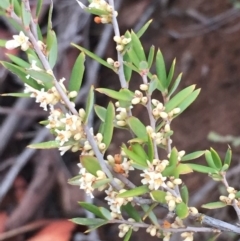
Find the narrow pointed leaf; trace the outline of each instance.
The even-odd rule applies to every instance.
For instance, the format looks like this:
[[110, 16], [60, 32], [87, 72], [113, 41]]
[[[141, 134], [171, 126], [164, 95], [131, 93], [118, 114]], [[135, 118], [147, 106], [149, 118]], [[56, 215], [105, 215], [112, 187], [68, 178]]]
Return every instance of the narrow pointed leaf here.
[[22, 1], [21, 6], [21, 14], [22, 22], [24, 26], [26, 29], [30, 27], [29, 26], [31, 19], [31, 14], [30, 12], [26, 10], [25, 6], [24, 1]]
[[113, 67], [104, 60], [99, 57], [90, 51], [82, 47], [72, 43], [71, 45], [75, 47], [83, 52], [90, 57], [106, 67], [112, 69], [113, 71]]
[[216, 173], [216, 170], [213, 168], [201, 165], [189, 163], [188, 165], [195, 171], [202, 173], [207, 173], [205, 174], [212, 173]]
[[105, 110], [107, 109], [103, 107], [98, 105], [94, 105], [94, 108], [95, 112], [99, 118], [100, 120], [104, 122], [107, 110]]
[[49, 8], [48, 19], [47, 32], [50, 32], [48, 31], [52, 29], [52, 20], [53, 6], [53, 1], [51, 0], [50, 7]]
[[178, 93], [171, 99], [170, 100], [165, 106], [165, 111], [169, 112], [170, 111], [179, 106], [194, 90], [195, 89], [195, 85], [192, 85], [182, 90]]
[[161, 51], [158, 49], [156, 57], [156, 70], [158, 78], [162, 85], [165, 89], [168, 87], [167, 78], [166, 69], [164, 59]]
[[0, 7], [4, 9], [5, 9], [9, 8], [10, 4], [9, 0], [1, 0], [0, 3]]
[[227, 206], [227, 204], [219, 201], [217, 202], [213, 202], [205, 204], [201, 206], [202, 208], [211, 209], [215, 209], [222, 208]]
[[205, 158], [207, 163], [209, 167], [216, 169], [217, 168], [214, 162], [210, 151], [206, 150], [205, 153]]
[[148, 139], [147, 143], [148, 151], [148, 157], [150, 162], [152, 162], [154, 158], [154, 148], [153, 141], [149, 133], [148, 135]]
[[132, 74], [132, 68], [128, 67], [125, 63], [126, 63], [130, 62], [130, 58], [129, 58], [128, 54], [126, 54], [123, 56], [124, 64], [124, 75], [127, 82], [129, 82], [131, 78]]
[[186, 155], [181, 158], [181, 162], [186, 161], [193, 160], [198, 158], [202, 156], [203, 154], [204, 156], [205, 151], [195, 151], [197, 152], [190, 153]]
[[82, 84], [83, 77], [85, 69], [84, 63], [85, 61], [85, 54], [81, 52], [76, 60], [74, 65], [72, 71], [68, 87], [69, 92], [70, 91], [79, 91]]
[[20, 58], [14, 55], [8, 54], [6, 54], [11, 61], [21, 67], [25, 68], [29, 68], [30, 66], [30, 64], [22, 59], [23, 58]]
[[[152, 210], [151, 212], [149, 212], [148, 216], [152, 223], [158, 227], [159, 227], [159, 224], [158, 219]], [[144, 211], [146, 213], [149, 209], [150, 208], [149, 205], [141, 205], [141, 207]]]
[[148, 68], [150, 69], [152, 65], [154, 57], [155, 51], [155, 47], [153, 46], [151, 46], [148, 57]]
[[139, 65], [140, 61], [139, 58], [135, 52], [131, 47], [128, 51], [127, 49], [126, 55], [127, 54], [130, 60], [135, 66], [137, 68], [132, 68], [134, 71], [139, 72]]
[[184, 203], [188, 204], [189, 198], [189, 194], [188, 189], [186, 185], [183, 185], [180, 189], [180, 191], [181, 197]]
[[51, 29], [50, 34], [52, 39], [52, 43], [51, 47], [49, 51], [49, 55], [48, 57], [49, 63], [52, 69], [54, 67], [57, 61], [58, 53], [58, 44], [56, 35], [54, 31], [52, 30]]
[[174, 147], [171, 152], [169, 160], [169, 164], [170, 166], [175, 165], [178, 163], [178, 152], [176, 148]]
[[167, 85], [169, 86], [171, 83], [174, 73], [176, 61], [176, 59], [174, 59], [171, 66], [167, 79]]
[[182, 75], [182, 73], [180, 73], [171, 87], [168, 93], [168, 97], [170, 97], [175, 91], [178, 87], [181, 81]]
[[224, 159], [224, 164], [228, 164], [226, 165], [230, 166], [232, 157], [232, 151], [230, 147], [231, 146], [229, 146]]
[[86, 115], [84, 121], [86, 123], [87, 123], [89, 116], [90, 115], [93, 108], [94, 100], [94, 88], [92, 85], [89, 91], [86, 103]]
[[107, 178], [103, 179], [97, 180], [93, 183], [92, 187], [94, 188], [98, 188], [104, 186], [109, 183], [110, 183], [111, 180]]
[[139, 60], [142, 61], [146, 61], [146, 58], [143, 47], [139, 39], [136, 34], [132, 31], [131, 34], [131, 41], [132, 47], [134, 51], [138, 57]]
[[216, 151], [212, 148], [210, 148], [211, 153], [213, 161], [217, 169], [218, 167], [219, 171], [222, 167], [222, 162], [220, 157]]
[[155, 191], [151, 191], [150, 195], [153, 200], [163, 204], [166, 204], [166, 199], [165, 201], [166, 194], [167, 193], [161, 190], [153, 190]]
[[108, 148], [111, 142], [113, 134], [114, 125], [113, 121], [114, 121], [115, 114], [115, 110], [114, 106], [112, 102], [110, 102], [107, 109], [104, 122], [104, 127], [103, 131], [104, 131], [103, 139], [103, 143], [107, 144], [106, 145], [106, 149]]
[[86, 168], [87, 172], [91, 173], [91, 174], [96, 176], [97, 171], [102, 169], [101, 168], [101, 167], [96, 157], [92, 156], [80, 156], [80, 161], [84, 168]]
[[130, 91], [127, 89], [121, 89], [120, 91], [116, 91], [109, 89], [102, 88], [98, 88], [95, 90], [110, 97], [114, 99], [125, 101], [131, 101], [134, 96], [134, 93]]
[[39, 0], [37, 1], [36, 14], [37, 19], [38, 18], [41, 12], [43, 1], [44, 0]]
[[1, 96], [5, 96], [18, 97], [30, 97], [30, 93], [4, 93], [6, 94], [1, 94]]
[[121, 207], [121, 209], [125, 211], [129, 216], [129, 217], [134, 219], [137, 222], [141, 222], [141, 217], [139, 213], [135, 208], [136, 207], [133, 207], [131, 203], [127, 203], [127, 204]]
[[60, 147], [60, 143], [58, 141], [52, 140], [54, 141], [50, 141], [38, 143], [31, 144], [27, 146], [28, 148], [37, 149], [51, 149]]
[[183, 164], [181, 163], [177, 165], [176, 170], [176, 174], [178, 174], [178, 176], [181, 175], [188, 174], [193, 172], [192, 168], [188, 165], [190, 164]]
[[148, 28], [151, 23], [152, 23], [152, 19], [150, 20], [145, 24], [144, 24], [142, 28], [141, 26], [141, 28], [136, 34], [139, 39], [145, 32]]
[[143, 147], [138, 143], [135, 143], [131, 145], [131, 150], [135, 153], [140, 156], [147, 161], [148, 160], [148, 156], [145, 151]]
[[26, 78], [27, 74], [26, 70], [20, 67], [13, 64], [11, 64], [7, 62], [1, 62], [2, 65], [11, 72], [17, 75], [22, 81], [35, 89], [39, 90], [44, 87], [43, 86], [38, 84], [34, 79], [30, 77], [29, 79]]
[[67, 183], [68, 181], [68, 184], [76, 186], [79, 186], [80, 184], [80, 182], [79, 181], [82, 175], [78, 175], [76, 176], [72, 177], [74, 178], [68, 179]]
[[127, 119], [127, 123], [130, 128], [135, 135], [139, 138], [144, 140], [147, 141], [147, 137], [148, 139], [146, 128], [144, 124], [137, 118], [132, 116]]
[[130, 228], [124, 237], [124, 240], [122, 241], [129, 241], [130, 238], [132, 234], [132, 228]]
[[72, 218], [74, 219], [69, 219], [73, 222], [80, 225], [92, 226], [99, 225], [103, 225], [109, 222], [105, 221], [107, 220], [96, 218]]
[[86, 210], [94, 214], [98, 217], [104, 219], [105, 219], [104, 215], [102, 213], [99, 209], [100, 208], [90, 203], [84, 202], [78, 202], [78, 204]]
[[122, 193], [118, 194], [117, 198], [118, 197], [122, 198], [135, 197], [141, 195], [142, 195], [149, 192], [149, 190], [148, 186], [144, 185], [142, 186], [141, 186], [134, 188], [130, 190], [128, 190]]

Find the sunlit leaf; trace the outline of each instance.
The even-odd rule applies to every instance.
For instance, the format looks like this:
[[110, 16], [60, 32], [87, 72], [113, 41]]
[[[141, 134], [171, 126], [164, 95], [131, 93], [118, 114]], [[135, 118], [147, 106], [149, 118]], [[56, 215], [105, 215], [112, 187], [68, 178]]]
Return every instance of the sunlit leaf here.
[[96, 176], [97, 171], [101, 170], [101, 167], [96, 157], [92, 156], [80, 156], [80, 161], [83, 167], [86, 168], [87, 172], [91, 173], [91, 174]]
[[210, 148], [211, 155], [214, 163], [217, 169], [220, 170], [222, 167], [222, 162], [220, 157], [216, 151], [212, 148]]
[[152, 65], [154, 57], [155, 51], [155, 47], [153, 46], [151, 46], [148, 57], [148, 68], [150, 69]]
[[176, 210], [175, 208], [176, 214], [180, 219], [186, 219], [184, 218], [188, 217], [189, 214], [188, 207], [184, 202], [180, 202], [182, 203], [178, 203], [176, 206]]
[[232, 155], [232, 151], [229, 145], [228, 148], [228, 149], [225, 156], [224, 161], [224, 166], [226, 163], [229, 167], [231, 164]]
[[213, 202], [205, 204], [201, 206], [202, 208], [211, 209], [215, 209], [222, 208], [227, 206], [227, 204], [219, 201], [217, 202]]
[[125, 101], [131, 101], [134, 96], [134, 93], [127, 89], [122, 89], [119, 91], [112, 90], [110, 89], [102, 88], [98, 88], [95, 90], [110, 97], [114, 99]]
[[130, 59], [128, 55], [129, 54], [125, 54], [123, 57], [124, 63], [124, 67], [123, 65], [124, 69], [124, 75], [127, 82], [129, 82], [131, 78], [132, 74], [132, 68], [129, 67], [126, 63], [130, 62]]
[[139, 39], [145, 32], [148, 28], [151, 23], [152, 23], [152, 19], [150, 20], [145, 24], [141, 27], [141, 28], [136, 34]]
[[70, 91], [76, 91], [78, 92], [81, 86], [83, 78], [85, 68], [84, 64], [85, 60], [85, 54], [81, 52], [76, 60], [74, 65], [72, 71], [68, 87], [69, 92]]
[[195, 151], [197, 152], [190, 153], [186, 155], [184, 155], [181, 159], [181, 163], [183, 161], [187, 161], [196, 159], [202, 156], [203, 154], [204, 156], [205, 151]]
[[150, 195], [153, 200], [163, 204], [167, 203], [166, 202], [165, 198], [166, 196], [166, 192], [165, 192], [161, 190], [153, 190], [155, 191], [151, 191], [150, 194]]
[[183, 185], [183, 187], [182, 185], [180, 189], [181, 197], [184, 203], [188, 204], [189, 198], [189, 194], [188, 189], [186, 185]]
[[139, 60], [142, 61], [146, 61], [146, 58], [143, 47], [137, 35], [132, 31], [131, 32], [131, 41], [132, 47], [134, 51], [138, 57]]
[[25, 68], [29, 68], [30, 66], [30, 64], [22, 59], [23, 58], [20, 58], [14, 55], [8, 54], [6, 54], [11, 61], [21, 67]]
[[166, 69], [164, 59], [161, 51], [159, 50], [161, 49], [158, 49], [156, 57], [156, 68], [157, 76], [162, 86], [166, 89], [168, 87], [167, 78]]
[[77, 224], [81, 225], [92, 226], [99, 225], [103, 225], [108, 223], [109, 222], [103, 219], [95, 218], [74, 218], [72, 219], [71, 220], [71, 221]]
[[170, 88], [169, 92], [168, 93], [168, 97], [170, 97], [175, 91], [178, 87], [180, 83], [182, 77], [182, 73], [180, 73], [173, 84]]
[[174, 73], [176, 61], [176, 59], [174, 59], [171, 66], [167, 79], [167, 85], [169, 86], [171, 83]]
[[104, 122], [106, 114], [106, 110], [107, 112], [106, 108], [103, 107], [98, 105], [94, 105], [94, 108], [95, 112], [99, 118], [100, 120]]
[[146, 141], [147, 141], [148, 136], [147, 135], [146, 127], [145, 126], [138, 118], [132, 116], [127, 119], [127, 123], [131, 130], [137, 137]]
[[207, 173], [205, 174], [212, 173], [216, 173], [216, 170], [213, 168], [201, 165], [189, 163], [188, 165], [195, 171], [202, 173]]
[[37, 149], [49, 149], [58, 148], [60, 145], [59, 141], [58, 141], [52, 140], [54, 141], [50, 141], [38, 143], [31, 144], [27, 146], [28, 148]]
[[94, 88], [92, 85], [91, 88], [90, 87], [86, 103], [86, 111], [85, 109], [86, 114], [85, 117], [84, 122], [87, 123], [89, 116], [90, 115], [93, 108], [94, 100]]
[[130, 228], [126, 234], [125, 233], [124, 240], [122, 241], [129, 241], [130, 238], [132, 234], [132, 228]]
[[51, 48], [49, 50], [48, 57], [49, 63], [52, 69], [54, 67], [57, 61], [58, 53], [58, 44], [56, 35], [54, 31], [52, 30], [50, 30], [49, 34], [51, 37]]

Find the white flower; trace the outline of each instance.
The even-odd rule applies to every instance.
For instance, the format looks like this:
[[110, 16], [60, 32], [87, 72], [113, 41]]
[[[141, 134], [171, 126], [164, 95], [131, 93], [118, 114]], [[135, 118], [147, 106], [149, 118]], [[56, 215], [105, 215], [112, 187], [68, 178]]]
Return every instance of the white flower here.
[[25, 51], [29, 48], [30, 45], [28, 41], [29, 39], [22, 31], [18, 34], [20, 35], [13, 35], [13, 40], [10, 40], [6, 42], [5, 47], [10, 50], [14, 49], [21, 46], [21, 48], [24, 52]]
[[65, 154], [66, 151], [70, 150], [72, 146], [70, 144], [69, 146], [65, 146], [59, 147], [60, 154], [61, 156]]
[[61, 130], [56, 129], [57, 135], [56, 140], [59, 141], [60, 141], [60, 146], [63, 146], [65, 142], [67, 142], [72, 135], [73, 134], [69, 131]]

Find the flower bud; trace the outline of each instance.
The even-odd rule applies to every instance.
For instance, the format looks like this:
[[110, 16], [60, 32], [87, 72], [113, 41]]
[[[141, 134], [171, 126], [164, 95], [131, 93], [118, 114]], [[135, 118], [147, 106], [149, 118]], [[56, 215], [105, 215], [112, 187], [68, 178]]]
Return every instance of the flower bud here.
[[148, 85], [146, 84], [142, 84], [141, 83], [140, 88], [142, 91], [147, 91], [148, 89]]
[[114, 60], [111, 58], [107, 58], [107, 63], [111, 65], [115, 64], [114, 63]]

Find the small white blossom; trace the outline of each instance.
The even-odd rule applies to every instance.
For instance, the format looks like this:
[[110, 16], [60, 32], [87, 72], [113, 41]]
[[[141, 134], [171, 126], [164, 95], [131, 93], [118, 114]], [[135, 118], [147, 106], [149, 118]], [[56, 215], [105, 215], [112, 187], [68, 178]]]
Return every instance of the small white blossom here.
[[10, 50], [14, 49], [18, 47], [21, 47], [21, 50], [26, 51], [29, 47], [30, 45], [28, 41], [29, 39], [21, 30], [19, 34], [20, 35], [13, 35], [13, 40], [10, 40], [6, 42], [5, 47]]

